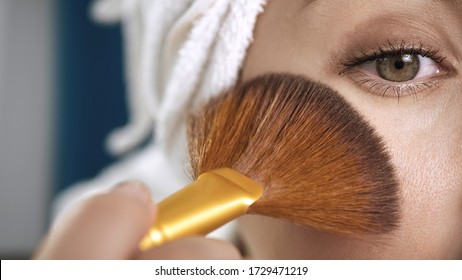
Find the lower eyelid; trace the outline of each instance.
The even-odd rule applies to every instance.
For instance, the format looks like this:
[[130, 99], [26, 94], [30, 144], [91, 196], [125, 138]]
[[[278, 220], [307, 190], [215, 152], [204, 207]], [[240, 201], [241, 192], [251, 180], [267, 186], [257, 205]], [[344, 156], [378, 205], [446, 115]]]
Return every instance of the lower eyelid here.
[[437, 88], [440, 82], [434, 79], [429, 79], [422, 81], [415, 81], [398, 83], [387, 81], [377, 76], [371, 75], [370, 73], [366, 73], [357, 67], [354, 67], [339, 74], [348, 78], [356, 85], [369, 94], [371, 94], [385, 98], [394, 98], [399, 99], [406, 96], [415, 96], [418, 94], [425, 94], [430, 92]]

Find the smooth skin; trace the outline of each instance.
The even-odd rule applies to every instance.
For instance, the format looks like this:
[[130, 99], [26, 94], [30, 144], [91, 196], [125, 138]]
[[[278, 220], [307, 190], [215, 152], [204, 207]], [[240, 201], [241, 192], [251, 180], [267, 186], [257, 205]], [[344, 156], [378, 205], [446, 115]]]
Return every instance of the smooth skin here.
[[[348, 1], [326, 0], [270, 0], [258, 19], [253, 43], [248, 52], [241, 79], [245, 80], [271, 72], [285, 72], [299, 74], [328, 85], [338, 91], [364, 116], [383, 138], [393, 160], [400, 182], [402, 220], [399, 229], [389, 235], [373, 236], [363, 236], [362, 240], [326, 234], [312, 229], [257, 216], [249, 216], [241, 219], [239, 229], [248, 256], [257, 259], [451, 259], [462, 258], [462, 89], [461, 69], [462, 55], [462, 1], [402, 0], [381, 1], [377, 0], [356, 0]], [[424, 56], [430, 56], [430, 51], [438, 50], [432, 59], [421, 60], [422, 74], [407, 82], [397, 83], [384, 80], [363, 63], [345, 72], [345, 62], [354, 57], [384, 49], [412, 46]], [[403, 89], [398, 97], [394, 89]]]

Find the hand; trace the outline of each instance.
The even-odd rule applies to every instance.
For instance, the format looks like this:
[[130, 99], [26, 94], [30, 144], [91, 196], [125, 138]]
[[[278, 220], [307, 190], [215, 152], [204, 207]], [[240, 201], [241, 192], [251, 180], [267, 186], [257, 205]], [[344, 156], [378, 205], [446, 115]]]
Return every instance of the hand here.
[[110, 192], [93, 197], [85, 201], [58, 219], [37, 251], [35, 258], [40, 259], [239, 259], [240, 255], [235, 247], [227, 242], [199, 237], [185, 238], [141, 253], [137, 247], [139, 242], [146, 233], [156, 217], [156, 204], [151, 200], [149, 192], [145, 186], [138, 182], [125, 182], [117, 186]]

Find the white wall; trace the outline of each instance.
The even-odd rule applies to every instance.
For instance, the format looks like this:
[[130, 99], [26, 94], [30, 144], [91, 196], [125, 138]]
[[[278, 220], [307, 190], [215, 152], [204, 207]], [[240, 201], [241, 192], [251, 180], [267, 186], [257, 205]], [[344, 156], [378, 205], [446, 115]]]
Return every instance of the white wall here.
[[0, 0], [0, 257], [9, 257], [28, 256], [36, 245], [44, 229], [47, 219], [47, 210], [51, 184], [51, 150], [52, 140], [51, 127], [53, 105], [52, 74], [52, 0]]

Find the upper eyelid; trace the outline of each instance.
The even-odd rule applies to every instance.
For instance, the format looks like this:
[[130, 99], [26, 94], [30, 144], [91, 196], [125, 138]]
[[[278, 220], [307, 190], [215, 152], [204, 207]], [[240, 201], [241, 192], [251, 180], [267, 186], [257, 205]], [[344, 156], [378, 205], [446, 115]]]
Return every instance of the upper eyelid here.
[[426, 46], [421, 43], [417, 45], [407, 44], [403, 41], [397, 46], [388, 40], [388, 45], [383, 47], [382, 46], [378, 46], [370, 52], [362, 51], [360, 55], [351, 57], [346, 60], [342, 65], [347, 68], [357, 66], [364, 63], [368, 62], [391, 55], [408, 54], [418, 54], [427, 57], [432, 58], [435, 62], [440, 63], [446, 60], [446, 56], [441, 55], [439, 50], [435, 48]]

